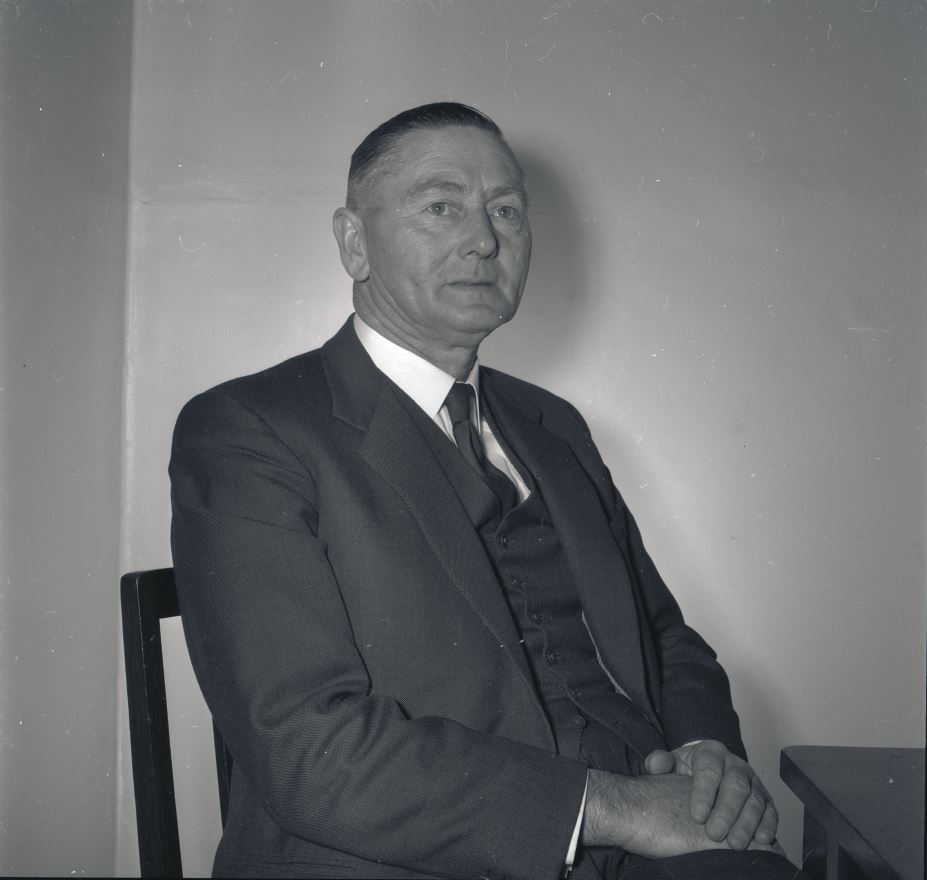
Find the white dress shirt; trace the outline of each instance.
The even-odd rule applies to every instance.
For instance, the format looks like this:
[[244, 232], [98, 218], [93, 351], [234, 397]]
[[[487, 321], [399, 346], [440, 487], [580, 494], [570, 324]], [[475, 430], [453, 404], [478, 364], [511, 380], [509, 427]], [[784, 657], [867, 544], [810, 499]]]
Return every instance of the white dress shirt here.
[[[456, 379], [425, 359], [389, 340], [374, 330], [355, 314], [354, 328], [359, 340], [377, 368], [405, 392], [442, 430], [454, 443], [452, 423], [444, 402]], [[484, 453], [491, 463], [510, 479], [517, 489], [519, 504], [530, 495], [528, 487], [505, 453], [480, 410], [479, 379], [479, 364], [476, 360], [465, 381], [474, 388], [474, 410], [471, 417], [479, 432]], [[565, 862], [567, 871], [573, 866], [584, 812], [586, 796], [585, 791]]]
[[[443, 401], [457, 380], [420, 356], [387, 339], [367, 325], [355, 314], [354, 328], [361, 343], [377, 367], [409, 396], [442, 430], [454, 442], [452, 422]], [[517, 489], [519, 504], [531, 493], [518, 471], [509, 460], [481, 412], [479, 390], [479, 364], [476, 360], [465, 382], [473, 387], [475, 412], [470, 413], [479, 434], [484, 453], [491, 463], [510, 479]]]

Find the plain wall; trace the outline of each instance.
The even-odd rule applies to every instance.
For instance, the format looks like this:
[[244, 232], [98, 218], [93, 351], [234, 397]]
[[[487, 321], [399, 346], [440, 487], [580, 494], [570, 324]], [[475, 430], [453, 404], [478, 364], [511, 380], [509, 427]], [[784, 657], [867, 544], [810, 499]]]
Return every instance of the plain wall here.
[[[169, 564], [167, 463], [172, 422], [183, 401], [207, 386], [319, 345], [350, 313], [350, 290], [330, 230], [331, 213], [342, 201], [349, 154], [368, 130], [402, 108], [446, 97], [475, 104], [499, 121], [526, 167], [533, 204], [534, 259], [522, 313], [484, 346], [483, 361], [559, 391], [582, 409], [668, 583], [730, 672], [749, 750], [782, 810], [782, 841], [798, 859], [800, 807], [778, 781], [778, 751], [788, 743], [919, 746], [924, 724], [924, 433], [924, 26], [923, 8], [899, 4], [593, 3], [457, 3], [453, 2], [136, 4], [129, 379], [128, 567]], [[188, 675], [182, 639], [173, 634], [173, 723], [181, 729], [182, 833], [189, 870], [207, 871], [219, 831], [207, 719]], [[132, 865], [134, 839], [127, 824], [120, 836], [120, 871]]]
[[132, 6], [123, 2], [65, 3], [36, 0], [25, 3], [0, 2], [0, 875], [111, 874], [115, 841], [118, 620], [124, 311], [127, 226], [127, 182]]

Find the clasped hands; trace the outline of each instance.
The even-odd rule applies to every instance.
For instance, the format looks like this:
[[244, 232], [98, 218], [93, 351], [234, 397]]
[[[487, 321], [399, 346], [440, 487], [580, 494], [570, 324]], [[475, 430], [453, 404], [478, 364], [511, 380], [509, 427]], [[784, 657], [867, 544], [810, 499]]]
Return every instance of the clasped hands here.
[[666, 857], [712, 848], [781, 850], [775, 842], [778, 816], [770, 796], [750, 765], [716, 740], [705, 740], [668, 751], [656, 750], [645, 761], [646, 776], [631, 777], [590, 770], [582, 840], [588, 845], [618, 846], [648, 857]]
[[771, 798], [762, 782], [749, 764], [717, 740], [704, 740], [670, 751], [656, 750], [646, 758], [645, 768], [650, 775], [674, 773], [693, 777], [688, 811], [695, 821], [704, 825], [707, 836], [715, 842], [726, 841], [731, 849], [744, 850], [754, 841], [762, 845], [773, 845], [778, 823], [778, 814]]

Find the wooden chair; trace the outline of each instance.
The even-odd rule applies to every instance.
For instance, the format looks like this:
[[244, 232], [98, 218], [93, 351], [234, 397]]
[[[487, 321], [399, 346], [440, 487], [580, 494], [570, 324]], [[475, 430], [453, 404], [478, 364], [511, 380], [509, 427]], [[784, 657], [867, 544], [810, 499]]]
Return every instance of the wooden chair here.
[[[131, 746], [141, 877], [182, 877], [181, 859], [174, 789], [160, 629], [161, 620], [179, 615], [173, 568], [164, 568], [126, 573], [121, 579], [121, 600]], [[213, 727], [222, 825], [226, 822], [232, 759], [214, 723]]]

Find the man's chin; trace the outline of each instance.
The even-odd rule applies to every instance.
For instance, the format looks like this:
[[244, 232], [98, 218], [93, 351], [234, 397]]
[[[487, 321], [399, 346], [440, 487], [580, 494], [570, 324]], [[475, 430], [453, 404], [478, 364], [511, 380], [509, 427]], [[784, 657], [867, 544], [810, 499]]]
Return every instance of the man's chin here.
[[474, 319], [474, 315], [470, 314], [461, 317], [459, 321], [453, 322], [454, 328], [459, 334], [484, 338], [499, 327], [511, 320], [514, 314], [503, 313], [496, 311], [489, 310], [485, 316], [480, 316], [480, 319]]
[[487, 334], [513, 318], [517, 309], [509, 299], [500, 295], [489, 297], [483, 296], [456, 302], [449, 306], [445, 317], [447, 325], [461, 332]]

